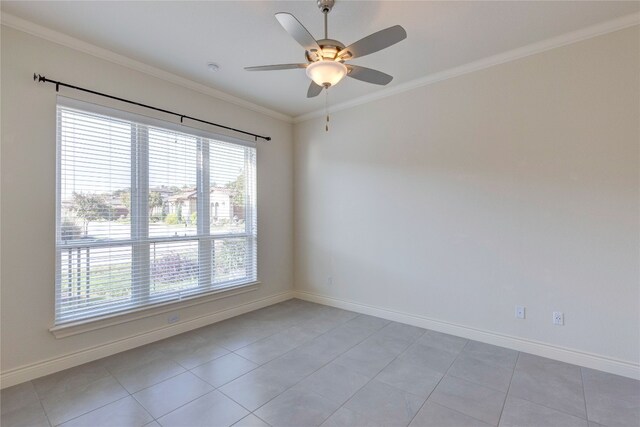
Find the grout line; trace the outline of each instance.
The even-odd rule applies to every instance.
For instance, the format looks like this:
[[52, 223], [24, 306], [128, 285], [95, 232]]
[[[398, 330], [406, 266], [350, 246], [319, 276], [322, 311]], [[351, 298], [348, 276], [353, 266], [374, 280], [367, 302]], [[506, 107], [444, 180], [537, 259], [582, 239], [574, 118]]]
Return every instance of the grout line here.
[[[588, 421], [587, 418], [584, 418], [578, 415], [573, 414], [557, 408], [553, 407], [521, 397], [513, 397], [516, 399], [524, 401], [539, 406], [543, 407], [547, 409], [567, 415], [581, 420]], [[601, 424], [599, 424], [603, 427], [607, 427]], [[596, 421], [591, 421], [594, 422]]]
[[[444, 404], [437, 402], [434, 401], [429, 404], [436, 405], [445, 409], [462, 415], [465, 417], [470, 418], [479, 422], [489, 425], [493, 425], [470, 415], [460, 411], [461, 410], [454, 409], [444, 405]], [[498, 427], [498, 423], [494, 426]], [[456, 377], [451, 377], [454, 378]], [[427, 403], [426, 401], [425, 404]], [[537, 427], [539, 426], [534, 426]]]
[[[447, 369], [427, 397], [424, 402], [415, 414], [407, 425], [410, 425], [423, 408], [426, 405], [434, 391], [435, 391], [442, 381], [447, 375], [452, 367], [458, 359], [461, 354], [463, 353], [464, 349], [470, 341], [468, 338], [465, 344], [456, 355], [456, 356], [452, 361]], [[462, 414], [468, 416], [470, 415], [464, 414]], [[450, 410], [451, 408], [446, 407]], [[472, 418], [476, 419], [473, 416]], [[480, 421], [482, 420], [477, 420]]]
[[[381, 328], [373, 331], [364, 338], [342, 352], [309, 374], [305, 376], [293, 385], [288, 388], [284, 391], [281, 394], [290, 389], [294, 387], [316, 372], [333, 362], [341, 356], [362, 343], [378, 332], [391, 322], [389, 322]], [[331, 329], [332, 330], [337, 329], [337, 327], [341, 326], [349, 322], [347, 321], [336, 327]], [[349, 320], [353, 320], [363, 314], [358, 314], [360, 315]]]
[[[219, 343], [219, 345], [229, 351], [235, 353], [236, 351], [254, 344], [261, 341], [271, 338], [296, 326], [295, 322], [291, 321], [287, 326], [284, 326], [284, 329], [280, 329], [271, 334], [264, 336], [246, 344], [245, 345], [234, 350], [230, 348], [225, 347]], [[247, 313], [242, 314], [235, 317], [240, 317], [250, 313], [254, 313], [259, 310], [255, 310], [255, 311]], [[272, 307], [277, 304], [272, 305], [267, 307]], [[289, 315], [294, 313], [285, 313]], [[297, 311], [292, 309], [291, 311]], [[266, 306], [262, 308], [267, 308]], [[214, 325], [216, 324], [211, 324]]]
[[498, 420], [498, 426], [500, 422], [505, 408], [507, 399], [508, 399], [511, 386], [515, 372], [521, 353], [522, 352], [518, 352], [517, 356], [516, 361], [513, 368], [512, 373], [507, 391], [506, 390], [505, 396]]
[[217, 390], [227, 384], [234, 381], [239, 378], [256, 370], [261, 367], [261, 365], [257, 365], [257, 366], [247, 371], [242, 373], [226, 382], [218, 386], [216, 386], [205, 379], [201, 377], [195, 373], [191, 371], [188, 371], [191, 373], [214, 388], [214, 390]]
[[[237, 401], [232, 397], [228, 395], [221, 390], [218, 389], [217, 391], [218, 391], [224, 396], [241, 407], [242, 408], [252, 414], [253, 412], [248, 408], [244, 406], [239, 402]], [[258, 409], [257, 407], [256, 411]]]
[[[310, 343], [319, 338], [327, 335], [361, 316], [366, 316], [366, 315], [347, 310], [339, 309], [356, 315], [346, 320], [341, 321], [327, 330], [301, 342], [291, 349], [280, 355], [263, 363], [257, 363], [235, 352], [261, 341], [266, 340], [274, 336], [287, 331], [303, 323], [308, 325], [312, 325], [314, 320], [323, 316], [322, 311], [320, 311], [314, 315], [298, 322], [292, 322], [282, 330], [258, 339], [235, 350], [231, 350], [219, 344], [217, 346], [228, 351], [228, 353], [214, 358], [190, 369], [186, 368], [169, 355], [163, 351], [159, 349], [160, 358], [164, 358], [173, 362], [185, 370], [146, 387], [133, 393], [129, 392], [122, 384], [107, 366], [103, 366], [106, 371], [109, 375], [127, 394], [127, 396], [122, 397], [90, 410], [64, 421], [65, 423], [105, 407], [106, 406], [124, 399], [127, 397], [132, 397], [154, 421], [171, 413], [200, 398], [216, 391], [245, 409], [249, 412], [245, 417], [252, 414], [262, 420], [255, 412], [294, 387], [318, 371], [322, 369], [343, 355], [381, 331], [393, 322], [388, 321], [381, 327], [372, 331], [349, 347], [342, 351], [322, 365], [297, 381], [257, 408], [253, 411], [246, 408], [241, 404], [220, 390], [221, 387], [270, 363]], [[150, 414], [138, 400], [132, 395], [160, 384], [186, 372], [190, 373], [211, 386], [213, 389], [181, 405], [169, 412], [157, 418]], [[229, 354], [233, 354], [257, 365], [254, 369], [249, 370], [217, 387], [195, 374], [192, 370], [204, 364], [212, 362]], [[419, 341], [423, 337], [429, 333], [430, 329], [424, 329], [425, 332], [411, 341], [407, 346], [383, 367], [379, 370], [362, 386], [325, 419], [325, 421], [346, 405], [356, 394], [370, 383], [387, 367], [403, 355]], [[414, 415], [409, 423], [413, 422], [417, 415], [429, 401], [433, 393], [438, 387], [444, 378], [448, 376], [455, 377], [448, 374], [454, 364], [460, 357], [471, 341], [467, 339], [465, 344], [455, 357], [416, 413]], [[518, 352], [517, 358], [512, 371], [508, 388], [505, 394], [505, 399], [503, 403], [498, 422], [501, 420], [517, 366], [522, 352]], [[576, 365], [580, 370], [580, 375], [582, 388], [582, 392], [585, 408], [585, 419], [588, 420], [588, 416], [586, 400], [586, 393], [584, 387], [584, 381], [583, 368]], [[42, 410], [44, 413], [50, 426], [54, 425], [49, 417], [44, 407], [42, 398], [36, 393]], [[531, 403], [563, 413], [580, 418], [574, 414], [569, 414], [556, 408], [552, 408], [536, 402]], [[304, 315], [305, 310], [293, 310], [285, 314], [290, 315], [294, 314], [298, 315], [300, 314]], [[207, 341], [205, 345], [214, 344], [215, 338], [202, 337]], [[464, 413], [443, 405], [439, 405], [448, 409], [476, 419], [476, 418]], [[404, 393], [412, 393], [387, 384], [391, 387]], [[212, 327], [216, 324], [212, 324], [197, 329], [203, 329]], [[323, 304], [312, 303], [322, 307], [330, 307]], [[387, 320], [376, 316], [370, 316], [378, 319]], [[240, 317], [248, 314], [246, 313], [235, 317]], [[33, 381], [29, 381], [34, 388]], [[179, 338], [180, 334], [175, 336]]]
[[[278, 359], [295, 350], [308, 342], [320, 337], [341, 326], [359, 316], [357, 315], [349, 319], [344, 321], [317, 335], [313, 338], [300, 344], [281, 354], [271, 359], [260, 364], [254, 369], [243, 374], [221, 385], [220, 388], [259, 368], [263, 367], [273, 361]], [[252, 414], [256, 411], [294, 386], [303, 380], [301, 380], [286, 388], [275, 396], [253, 411], [241, 404], [221, 390], [217, 390], [231, 400]], [[313, 321], [314, 317], [319, 316], [321, 313], [317, 313], [316, 315], [304, 320], [303, 322], [308, 322]], [[238, 349], [239, 350], [262, 340], [261, 339], [256, 341]], [[264, 340], [284, 331], [281, 331], [264, 338]], [[297, 325], [292, 325], [284, 330], [288, 330]], [[234, 351], [231, 351], [235, 354], [244, 358], [242, 355], [238, 354]], [[253, 363], [257, 363], [252, 361], [251, 361]]]
[[[242, 355], [235, 353], [236, 352], [225, 347], [220, 344], [216, 344], [218, 346], [228, 351], [228, 353], [221, 355], [203, 363], [194, 367], [189, 369], [180, 364], [176, 361], [171, 358], [170, 359], [177, 363], [185, 369], [185, 371], [177, 375], [188, 372], [195, 376], [199, 379], [214, 388], [208, 392], [201, 395], [175, 408], [168, 413], [164, 414], [157, 418], [154, 417], [154, 422], [161, 418], [171, 413], [196, 400], [202, 397], [217, 391], [224, 396], [228, 398], [245, 409], [251, 414], [252, 412], [247, 408], [246, 408], [222, 392], [219, 388], [257, 369], [263, 365], [259, 364], [243, 357]], [[237, 376], [223, 384], [216, 386], [208, 381], [206, 379], [202, 378], [192, 371], [194, 369], [205, 364], [212, 362], [226, 356], [231, 354], [236, 355], [248, 361], [257, 365], [256, 367]], [[259, 339], [247, 345], [247, 346], [259, 341], [269, 338], [278, 333], [278, 332], [270, 335]], [[215, 342], [215, 338], [201, 337], [207, 341], [210, 339]], [[166, 381], [165, 379], [159, 383], [153, 385], [152, 387]], [[207, 328], [213, 325], [208, 325], [202, 328]], [[172, 376], [166, 380], [173, 378]], [[207, 343], [209, 344], [213, 344], [215, 343]]]
[[[258, 365], [253, 371], [268, 364], [269, 363], [280, 358], [302, 346], [304, 343], [299, 345], [276, 357], [270, 360]], [[312, 339], [320, 338], [319, 337], [324, 335], [354, 319], [360, 315], [358, 314], [351, 318], [332, 327], [326, 331], [321, 333]], [[231, 400], [239, 405], [251, 413], [255, 412], [244, 406], [239, 402], [235, 400], [230, 396], [226, 395], [221, 389], [220, 392]], [[297, 382], [291, 386], [287, 388], [259, 407], [254, 410], [257, 410], [297, 384], [299, 383]], [[226, 383], [221, 385], [218, 389], [231, 382], [247, 374], [251, 371], [249, 371], [231, 380]], [[306, 321], [312, 321], [315, 316], [305, 320]], [[320, 314], [321, 313], [317, 313], [316, 316]], [[310, 375], [316, 371], [313, 371]], [[322, 306], [322, 304], [317, 304]]]
[[[212, 392], [217, 390], [217, 387], [202, 378], [201, 378], [182, 365], [171, 357], [170, 357], [163, 351], [159, 349], [159, 353], [163, 356], [157, 358], [165, 358], [172, 361], [177, 364], [185, 370], [155, 383], [147, 386], [143, 388], [132, 393], [125, 387], [122, 384], [106, 365], [104, 368], [109, 374], [129, 395], [119, 399], [118, 399], [84, 413], [64, 422], [67, 422], [79, 417], [87, 414], [94, 411], [102, 408], [105, 406], [123, 399], [127, 397], [131, 397], [152, 417], [155, 422], [160, 418], [178, 409], [195, 400]], [[210, 385], [214, 389], [210, 391], [193, 399], [174, 409], [168, 413], [164, 414], [157, 418], [150, 414], [146, 408], [135, 398], [134, 394], [139, 392], [150, 388], [172, 379], [187, 372], [188, 372]], [[220, 356], [211, 360], [212, 361], [232, 353], [230, 350], [229, 353]], [[176, 337], [180, 335], [179, 333]], [[141, 346], [140, 348], [145, 346]]]
[[[391, 321], [388, 321], [382, 328], [373, 331], [361, 340], [356, 343], [352, 346], [342, 352], [331, 359], [327, 362], [303, 377], [299, 380], [290, 386], [286, 388], [275, 396], [254, 410], [256, 411], [269, 403], [287, 391], [291, 389], [297, 385], [305, 379], [312, 375], [319, 370], [323, 368], [343, 354], [355, 347], [386, 326]], [[340, 323], [314, 338], [315, 339], [325, 335], [334, 330], [344, 325], [350, 321], [365, 315], [347, 310], [343, 310], [357, 315], [347, 320]], [[275, 360], [295, 350], [293, 349], [274, 359]], [[228, 397], [233, 400], [229, 395]], [[265, 365], [268, 363], [270, 362], [266, 362]], [[225, 393], [221, 391], [223, 394]], [[239, 404], [241, 403], [235, 402]], [[244, 408], [248, 410], [248, 408]]]
[[[187, 372], [190, 373], [207, 384], [214, 388], [190, 400], [166, 413], [161, 415], [157, 418], [150, 414], [141, 402], [137, 400], [137, 398], [131, 393], [131, 397], [135, 399], [136, 402], [142, 406], [149, 415], [156, 421], [161, 418], [178, 409], [216, 390], [216, 387], [212, 385], [203, 379], [199, 377], [190, 371], [186, 371], [178, 375], [181, 375]], [[177, 375], [154, 385], [158, 385], [164, 382], [176, 377]], [[153, 387], [151, 386], [141, 390], [140, 391]]]
[[[158, 418], [159, 419], [166, 416], [175, 411], [193, 402], [194, 401], [214, 392], [218, 390], [214, 386], [214, 389], [207, 392], [179, 406], [164, 414], [163, 414], [156, 418], [152, 415], [150, 414], [154, 420], [154, 421], [158, 422]], [[146, 410], [143, 405], [139, 402], [142, 407]]]
[[[240, 354], [239, 354], [234, 351], [228, 354], [233, 354], [249, 362], [254, 364], [258, 367], [262, 366], [263, 365], [259, 363], [249, 359]], [[212, 360], [212, 361], [217, 359], [218, 358]], [[208, 363], [210, 362], [205, 362]], [[200, 366], [202, 365], [197, 365]], [[195, 369], [194, 367], [193, 369]]]
[[[36, 391], [36, 394], [41, 406], [51, 426], [59, 426], [65, 423], [102, 408], [112, 403], [114, 403], [127, 397], [133, 397], [131, 393], [123, 386], [115, 376], [110, 372], [106, 366], [103, 366], [111, 378], [117, 382], [128, 395], [114, 400], [106, 403], [95, 408], [89, 410], [71, 418], [60, 423], [61, 424], [54, 425], [46, 411], [42, 403], [42, 399]], [[90, 382], [92, 383], [109, 377], [104, 377]], [[143, 409], [148, 413], [144, 407]]]
[[196, 368], [214, 361], [226, 356], [232, 353], [226, 349], [223, 349], [228, 352], [215, 357], [211, 359], [201, 363], [191, 368], [188, 367], [182, 364], [178, 361], [174, 359], [170, 358], [173, 361], [183, 368], [187, 371], [191, 371]]
[[271, 426], [271, 424], [270, 424], [263, 419], [261, 418], [253, 412], [249, 412], [251, 413], [249, 414], [254, 416], [269, 426]]
[[[236, 351], [220, 343], [221, 339], [220, 337], [211, 337], [199, 335], [198, 331], [203, 332], [200, 330], [208, 329], [217, 325], [218, 325], [219, 327], [220, 323], [234, 319], [238, 319], [248, 314], [257, 312], [262, 309], [260, 309], [245, 313], [223, 320], [222, 322], [218, 322], [203, 326], [188, 332], [193, 332], [200, 337], [206, 340], [209, 344], [213, 344], [226, 350], [231, 353]], [[243, 348], [254, 343], [273, 336], [280, 332], [281, 331], [274, 332], [263, 337], [256, 338], [256, 340], [248, 343], [241, 347], [237, 349]], [[278, 304], [274, 304], [263, 308], [272, 307]]]
[[311, 337], [307, 338], [284, 353], [278, 355], [273, 358], [261, 363], [257, 362], [246, 357], [237, 352], [250, 346], [269, 339], [274, 337], [277, 335], [282, 334], [294, 328], [299, 328], [299, 325], [293, 324], [285, 329], [277, 333], [261, 339], [238, 349], [231, 351], [235, 354], [253, 363], [255, 363], [261, 366], [268, 363], [297, 348], [314, 340], [322, 335], [327, 332], [317, 334]]
[[[370, 383], [388, 366], [392, 363], [399, 357], [407, 352], [409, 348], [413, 346], [417, 340], [423, 337], [427, 332], [426, 328], [425, 331], [405, 348], [404, 350], [397, 355], [388, 363], [383, 367], [364, 384], [359, 388], [344, 402], [330, 415], [327, 419], [334, 415], [337, 411], [344, 407], [356, 394]], [[390, 385], [385, 383], [387, 385], [391, 387], [404, 393], [409, 393], [408, 391], [402, 390]], [[368, 418], [368, 414], [363, 414], [360, 412], [346, 408], [352, 411], [363, 415]], [[378, 332], [386, 327], [391, 321], [387, 325], [375, 332]]]
[[[265, 424], [271, 427], [272, 425], [268, 423], [253, 412], [249, 411], [249, 413], [237, 421], [233, 424], [230, 425], [230, 427], [232, 427], [234, 426], [244, 419], [250, 416], [253, 416], [257, 418]], [[245, 409], [247, 408], [242, 407]]]
[[[472, 380], [457, 376], [453, 374], [450, 374], [451, 377], [455, 378], [475, 384], [489, 389], [493, 391], [503, 393], [507, 393], [503, 390], [498, 388], [491, 385], [481, 383], [477, 381]], [[494, 365], [495, 364], [488, 363], [481, 359], [470, 354], [467, 354], [467, 356], [475, 361], [479, 362], [487, 367], [497, 370], [510, 370], [507, 368]], [[513, 367], [512, 370], [512, 376], [513, 374]]]
[[583, 367], [579, 367], [580, 371], [580, 376], [582, 389], [583, 401], [584, 399], [585, 415], [585, 416], [588, 422], [589, 421], [589, 417], [586, 400], [586, 394], [584, 386], [584, 382]]
[[266, 336], [254, 341], [234, 350], [226, 349], [237, 354], [236, 352], [252, 345], [269, 339], [277, 335], [285, 332], [288, 331], [296, 326], [295, 324], [290, 324], [292, 325], [285, 326], [285, 328], [271, 335]]
[[[180, 406], [169, 412], [170, 413], [191, 402], [201, 397], [214, 391], [218, 390], [218, 388], [198, 376], [189, 369], [188, 369], [175, 360], [172, 356], [171, 358], [165, 351], [159, 350], [158, 351], [160, 355], [158, 358], [163, 358], [171, 361], [175, 363], [179, 366], [185, 370], [162, 380], [158, 382], [147, 386], [143, 388], [132, 393], [125, 387], [121, 383], [114, 374], [107, 366], [103, 366], [105, 370], [109, 375], [109, 377], [113, 379], [128, 395], [120, 398], [119, 398], [87, 411], [74, 417], [64, 421], [61, 424], [65, 423], [85, 415], [89, 413], [100, 409], [110, 404], [121, 400], [127, 397], [131, 397], [142, 407], [144, 411], [148, 413], [154, 421], [157, 421], [157, 418], [150, 414], [147, 410], [133, 395], [134, 394], [147, 389], [155, 386], [176, 377], [177, 376], [188, 372], [207, 383], [208, 384], [213, 387], [213, 390], [198, 397]], [[46, 411], [43, 406], [42, 399], [36, 391], [37, 398], [50, 426], [54, 426]], [[233, 351], [219, 344], [216, 344], [220, 347], [228, 351], [228, 353], [220, 356], [209, 361], [203, 363], [208, 363], [219, 358], [227, 355], [232, 353], [242, 357], [241, 355], [237, 354]], [[259, 365], [250, 371], [248, 371], [237, 377], [229, 381], [230, 382], [238, 378], [243, 375], [256, 369], [263, 365]], [[262, 339], [266, 339], [280, 332], [274, 332], [274, 333], [265, 337], [259, 339], [253, 342], [254, 343]], [[197, 329], [202, 329], [210, 327], [217, 324], [213, 324], [204, 326]], [[155, 343], [151, 343], [135, 348], [142, 348], [153, 344]], [[248, 313], [245, 313], [238, 316], [234, 316], [237, 318], [243, 316]], [[32, 385], [35, 388], [32, 381], [29, 381]], [[179, 337], [182, 333], [174, 336]], [[206, 340], [210, 338], [202, 337]], [[166, 339], [171, 339], [174, 337], [170, 337]], [[167, 415], [168, 413], [161, 416], [161, 417]], [[288, 328], [284, 330], [287, 330], [291, 327], [286, 327]], [[341, 325], [342, 324], [335, 326], [337, 327]], [[105, 358], [111, 357], [110, 355]], [[192, 332], [188, 331], [184, 333]], [[251, 345], [251, 343], [246, 345]], [[251, 361], [249, 362], [256, 363]], [[124, 352], [120, 352], [119, 354]]]
[[[557, 412], [587, 421], [588, 419], [572, 413], [567, 412], [564, 410], [549, 406], [545, 404], [530, 400], [523, 397], [514, 397], [514, 398], [528, 402], [538, 406], [540, 406], [551, 410]], [[563, 363], [580, 368], [580, 366], [566, 363], [567, 362], [559, 362]], [[519, 359], [520, 354], [525, 354], [532, 355], [529, 353], [523, 352], [519, 352]], [[536, 357], [543, 357], [539, 356], [533, 355]], [[554, 361], [556, 360], [550, 359]], [[584, 389], [583, 394], [584, 396]], [[586, 405], [586, 399], [585, 402]], [[615, 374], [610, 374], [613, 375]]]
[[[59, 424], [55, 425], [56, 426], [60, 426], [71, 421], [98, 410], [103, 408], [113, 403], [120, 401], [129, 397], [133, 397], [130, 393], [128, 396], [124, 396], [115, 400], [90, 410], [79, 415], [73, 417], [64, 421]], [[153, 417], [143, 406], [143, 410], [146, 412], [153, 418]], [[53, 426], [51, 422], [49, 423]]]
[[172, 359], [167, 357], [167, 359], [175, 363], [179, 366], [184, 370], [161, 380], [155, 383], [148, 385], [142, 389], [131, 392], [125, 387], [109, 369], [105, 365], [105, 370], [107, 370], [113, 379], [115, 379], [118, 383], [128, 394], [132, 396], [134, 394], [152, 387], [162, 383], [184, 373], [189, 371], [177, 362]]
[[46, 410], [45, 409], [39, 394], [38, 393], [33, 382], [34, 381], [27, 381], [32, 384], [30, 385], [33, 387], [34, 393], [35, 393], [41, 408], [47, 419], [49, 426], [52, 427], [53, 425]]

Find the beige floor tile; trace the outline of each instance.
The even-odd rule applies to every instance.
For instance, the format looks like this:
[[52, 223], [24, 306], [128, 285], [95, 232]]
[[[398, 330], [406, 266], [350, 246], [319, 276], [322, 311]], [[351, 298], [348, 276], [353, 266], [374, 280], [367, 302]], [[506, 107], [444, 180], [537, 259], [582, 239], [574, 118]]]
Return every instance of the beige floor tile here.
[[113, 402], [127, 396], [127, 392], [113, 377], [107, 377], [93, 382], [81, 387], [76, 388], [63, 393], [53, 394], [42, 400], [42, 404], [48, 417], [53, 425], [57, 425]]
[[202, 379], [215, 387], [219, 387], [258, 367], [258, 365], [235, 354], [231, 353], [226, 355], [192, 369], [193, 373]]
[[183, 367], [176, 362], [167, 358], [162, 357], [151, 360], [145, 364], [141, 365], [135, 365], [128, 369], [120, 369], [112, 374], [129, 393], [134, 393], [143, 389], [151, 386], [186, 371]]
[[29, 381], [24, 383], [3, 389], [0, 392], [0, 410], [2, 414], [15, 411], [24, 407], [32, 405], [34, 403], [39, 403], [39, 399], [35, 388], [32, 382]]
[[23, 405], [10, 411], [9, 410], [3, 411], [0, 417], [0, 425], [3, 427], [49, 427], [50, 425], [47, 417], [39, 401], [38, 401], [25, 405]]
[[497, 425], [499, 421], [503, 406], [506, 398], [506, 394], [495, 390], [453, 377], [445, 377], [438, 385], [428, 400], [490, 424]]
[[130, 396], [124, 398], [95, 410], [62, 424], [62, 427], [135, 427], [144, 426], [153, 421], [153, 417], [134, 399]]
[[412, 421], [409, 427], [488, 427], [492, 425], [486, 423], [432, 402], [427, 402], [421, 409]]
[[248, 415], [248, 411], [218, 391], [213, 391], [189, 403], [162, 417], [157, 420], [163, 427], [182, 427], [186, 426], [193, 427], [209, 427], [214, 426], [219, 427], [230, 426], [238, 421]]
[[233, 425], [233, 427], [270, 427], [270, 425], [253, 414], [250, 414], [245, 417]]
[[156, 419], [201, 396], [215, 389], [213, 387], [190, 372], [185, 372], [169, 379], [133, 394], [133, 397]]
[[260, 408], [254, 413], [272, 426], [318, 426], [328, 418], [340, 405], [321, 396], [315, 393], [298, 389], [292, 389], [285, 392]]
[[376, 380], [373, 380], [355, 394], [345, 405], [345, 407], [385, 424], [406, 425], [411, 421], [425, 401], [424, 398], [395, 388]]
[[111, 376], [105, 367], [103, 361], [95, 361], [43, 377], [33, 380], [34, 386], [39, 397], [43, 399], [52, 394], [64, 393], [84, 386], [99, 379], [106, 378]]

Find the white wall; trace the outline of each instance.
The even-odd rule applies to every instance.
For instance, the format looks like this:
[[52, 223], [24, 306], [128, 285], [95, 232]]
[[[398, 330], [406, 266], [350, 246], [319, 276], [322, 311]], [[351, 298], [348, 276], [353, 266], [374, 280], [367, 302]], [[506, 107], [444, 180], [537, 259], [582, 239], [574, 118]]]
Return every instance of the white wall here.
[[[333, 114], [329, 133], [325, 133], [323, 117], [296, 124], [294, 131], [295, 285], [300, 291], [346, 301], [462, 326], [473, 337], [482, 332], [555, 347], [560, 347], [638, 366], [640, 348], [639, 221], [639, 149], [640, 85], [639, 32], [637, 26], [423, 87]], [[551, 325], [553, 310], [564, 311], [566, 326]], [[515, 304], [527, 306], [527, 320], [514, 319]]]
[[[273, 136], [273, 140], [258, 147], [260, 290], [181, 310], [183, 321], [285, 294], [292, 289], [293, 254], [295, 250], [295, 285], [301, 291], [428, 318], [479, 330], [576, 350], [637, 365], [640, 351], [639, 228], [639, 32], [635, 27], [445, 81], [334, 114], [327, 134], [320, 119], [292, 125], [6, 27], [1, 28], [1, 139], [1, 369], [3, 373], [126, 340], [167, 326], [165, 314], [58, 340], [48, 330], [54, 319], [55, 93], [50, 85], [35, 84], [31, 78], [33, 72]], [[565, 311], [566, 326], [551, 326], [551, 310]], [[527, 320], [514, 320], [514, 305], [527, 305]], [[114, 107], [149, 113], [109, 102]], [[92, 101], [72, 91], [64, 94]]]
[[[258, 145], [259, 277], [263, 284], [258, 290], [181, 310], [181, 321], [187, 321], [222, 310], [290, 292], [292, 288], [292, 125], [144, 74], [3, 26], [1, 37], [1, 106], [2, 110], [1, 185], [2, 206], [1, 211], [2, 254], [1, 267], [1, 369], [3, 374], [21, 367], [50, 360], [166, 327], [166, 314], [57, 340], [48, 330], [54, 321], [55, 201], [56, 94], [53, 85], [35, 84], [31, 78], [34, 72], [56, 79], [236, 127], [271, 136], [274, 140]], [[113, 107], [149, 114], [146, 110], [131, 109], [120, 103], [108, 103]], [[91, 101], [77, 92], [61, 90], [62, 94]], [[97, 102], [106, 104], [103, 98], [92, 98]]]

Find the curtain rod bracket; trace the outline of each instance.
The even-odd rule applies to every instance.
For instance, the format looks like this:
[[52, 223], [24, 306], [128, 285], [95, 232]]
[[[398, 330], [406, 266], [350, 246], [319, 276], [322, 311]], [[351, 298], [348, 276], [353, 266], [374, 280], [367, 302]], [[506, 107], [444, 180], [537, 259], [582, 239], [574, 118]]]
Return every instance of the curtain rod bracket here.
[[35, 73], [33, 75], [33, 80], [38, 82], [51, 83], [55, 84], [56, 92], [59, 92], [60, 86], [112, 99], [145, 108], [161, 112], [167, 114], [180, 117], [180, 123], [182, 123], [185, 118], [202, 123], [228, 130], [239, 133], [244, 135], [253, 136], [257, 143], [258, 138], [268, 141], [270, 141], [272, 137], [259, 135], [254, 133], [227, 126], [185, 115], [164, 109], [137, 102], [85, 88], [49, 79], [39, 74]]

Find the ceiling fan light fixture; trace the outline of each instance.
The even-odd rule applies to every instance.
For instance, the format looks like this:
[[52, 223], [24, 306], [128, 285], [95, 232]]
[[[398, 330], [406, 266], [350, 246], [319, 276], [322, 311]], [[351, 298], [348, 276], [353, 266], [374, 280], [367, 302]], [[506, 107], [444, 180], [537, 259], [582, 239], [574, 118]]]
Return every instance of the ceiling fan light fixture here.
[[346, 66], [343, 63], [329, 60], [321, 60], [310, 64], [306, 69], [306, 75], [319, 86], [328, 87], [333, 86], [342, 80], [346, 76], [348, 71]]
[[392, 76], [376, 70], [352, 64], [346, 66], [343, 62], [374, 53], [389, 47], [407, 38], [407, 32], [399, 25], [392, 26], [369, 35], [347, 46], [337, 40], [328, 38], [328, 15], [337, 0], [315, 0], [324, 17], [324, 38], [317, 40], [291, 13], [281, 12], [275, 14], [276, 19], [288, 34], [304, 48], [307, 63], [267, 65], [263, 66], [244, 67], [248, 71], [264, 71], [297, 69], [304, 68], [308, 77], [312, 80], [307, 91], [307, 98], [317, 97], [322, 91], [340, 82], [345, 76], [368, 83], [384, 86], [393, 80]]
[[338, 54], [338, 49], [335, 47], [331, 46], [327, 46], [322, 48], [322, 56], [324, 59], [328, 59], [333, 60], [335, 59], [337, 54]]

